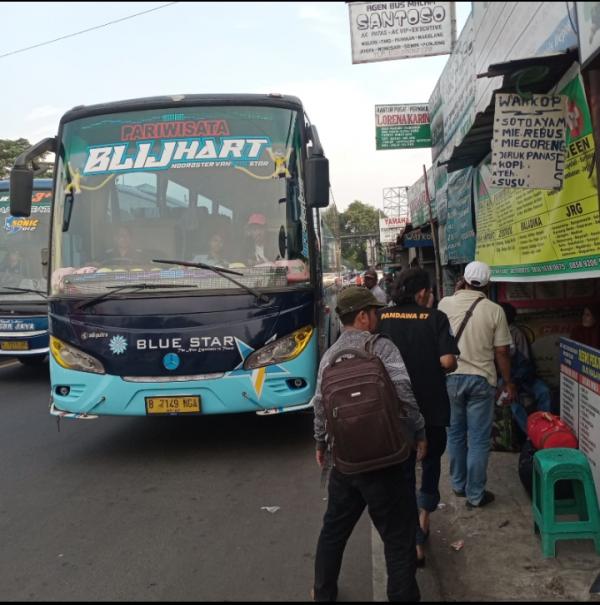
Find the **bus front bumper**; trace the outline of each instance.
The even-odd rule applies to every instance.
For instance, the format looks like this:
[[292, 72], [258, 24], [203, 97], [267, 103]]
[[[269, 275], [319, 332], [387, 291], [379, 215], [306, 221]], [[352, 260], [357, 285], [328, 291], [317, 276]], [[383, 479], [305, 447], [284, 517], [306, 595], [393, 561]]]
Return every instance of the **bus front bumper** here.
[[[313, 338], [304, 351], [295, 359], [289, 362], [252, 371], [234, 371], [187, 381], [147, 382], [134, 381], [120, 376], [95, 374], [64, 369], [50, 357], [51, 397], [50, 413], [56, 416], [71, 418], [89, 418], [101, 415], [131, 416], [219, 414], [254, 412], [261, 415], [267, 415], [309, 408], [315, 388], [317, 361], [317, 338]], [[199, 411], [189, 412], [152, 412], [149, 402], [161, 398], [192, 399], [199, 404]]]

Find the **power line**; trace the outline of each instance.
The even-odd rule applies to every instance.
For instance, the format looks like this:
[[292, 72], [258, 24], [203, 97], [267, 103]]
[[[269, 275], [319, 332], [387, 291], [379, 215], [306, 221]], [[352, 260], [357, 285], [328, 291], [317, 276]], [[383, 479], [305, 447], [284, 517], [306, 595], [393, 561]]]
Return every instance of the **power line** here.
[[178, 3], [179, 2], [168, 2], [168, 3], [143, 11], [124, 17], [99, 25], [66, 35], [44, 42], [6, 53], [0, 55], [0, 59], [36, 48], [51, 44], [59, 41], [99, 29], [124, 21], [146, 14], [159, 10]]

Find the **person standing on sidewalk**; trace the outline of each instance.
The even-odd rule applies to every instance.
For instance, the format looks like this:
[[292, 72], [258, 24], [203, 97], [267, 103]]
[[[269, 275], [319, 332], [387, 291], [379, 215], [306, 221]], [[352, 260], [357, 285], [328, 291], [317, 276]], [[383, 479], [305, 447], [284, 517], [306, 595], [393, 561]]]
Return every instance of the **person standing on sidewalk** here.
[[448, 432], [448, 447], [452, 487], [455, 494], [460, 497], [466, 497], [466, 504], [468, 508], [485, 506], [494, 500], [494, 494], [486, 490], [487, 474], [497, 377], [496, 364], [504, 383], [504, 390], [508, 396], [504, 404], [509, 405], [516, 397], [516, 388], [510, 379], [510, 347], [512, 340], [504, 311], [500, 306], [487, 299], [485, 292], [491, 276], [490, 268], [484, 262], [474, 261], [466, 266], [464, 274], [464, 288], [441, 300], [438, 306], [448, 317], [460, 351], [457, 370], [447, 377], [447, 386], [451, 409], [451, 420]]
[[[328, 488], [328, 503], [317, 545], [313, 597], [317, 601], [335, 601], [337, 597], [337, 583], [346, 544], [366, 505], [370, 516], [384, 543], [388, 579], [387, 594], [390, 601], [419, 601], [420, 594], [416, 579], [415, 528], [418, 518], [414, 494], [409, 483], [405, 466], [410, 463], [410, 458], [404, 462], [376, 470], [352, 474], [343, 474], [334, 466], [331, 470]], [[316, 443], [316, 460], [321, 468], [325, 468], [328, 449], [328, 437], [322, 387], [323, 373], [343, 350], [364, 348], [377, 326], [377, 308], [384, 306], [365, 287], [349, 286], [338, 295], [336, 311], [343, 325], [343, 330], [337, 341], [327, 350], [320, 363], [316, 388], [312, 402], [314, 409], [314, 436]], [[409, 377], [400, 352], [388, 338], [380, 337], [374, 342], [372, 351], [382, 362], [401, 402], [405, 404], [407, 416], [412, 422], [419, 460], [426, 452], [424, 422], [413, 393]]]
[[371, 292], [380, 303], [387, 304], [388, 299], [386, 294], [384, 290], [378, 285], [378, 276], [377, 272], [373, 269], [368, 269], [364, 274], [363, 278], [364, 282], [364, 286]]
[[[436, 510], [440, 500], [439, 485], [441, 470], [441, 459], [446, 447], [446, 428], [450, 422], [450, 404], [446, 387], [446, 374], [457, 368], [456, 357], [459, 353], [446, 315], [440, 311], [429, 307], [432, 291], [429, 274], [419, 267], [402, 271], [395, 282], [391, 297], [395, 305], [380, 311], [379, 332], [390, 337], [402, 354], [420, 410], [425, 420], [427, 443], [427, 455], [423, 458], [421, 486], [417, 496], [419, 515], [416, 538], [417, 550], [417, 566], [423, 566], [425, 561], [423, 546], [429, 534], [429, 515]], [[410, 469], [410, 479], [414, 489], [416, 489], [415, 456]]]

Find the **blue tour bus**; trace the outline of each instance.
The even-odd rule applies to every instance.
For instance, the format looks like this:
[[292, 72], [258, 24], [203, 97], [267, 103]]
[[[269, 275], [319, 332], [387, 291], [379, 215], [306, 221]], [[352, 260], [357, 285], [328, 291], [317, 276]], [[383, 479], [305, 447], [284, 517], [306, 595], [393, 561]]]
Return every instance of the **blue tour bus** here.
[[29, 193], [32, 214], [24, 219], [10, 215], [9, 181], [0, 179], [0, 359], [8, 357], [16, 358], [25, 365], [37, 365], [46, 362], [48, 351], [48, 321], [46, 297], [47, 283], [46, 279], [52, 186], [52, 179], [35, 179]]
[[313, 396], [319, 355], [335, 336], [328, 308], [322, 277], [319, 208], [328, 206], [329, 170], [315, 127], [309, 123], [299, 98], [280, 95], [177, 95], [76, 107], [62, 116], [57, 136], [38, 143], [19, 156], [11, 173], [11, 213], [28, 217], [32, 174], [30, 163], [50, 150], [56, 153], [48, 293], [50, 341], [51, 414], [84, 419], [101, 415], [208, 414], [250, 412], [264, 414], [305, 409]]

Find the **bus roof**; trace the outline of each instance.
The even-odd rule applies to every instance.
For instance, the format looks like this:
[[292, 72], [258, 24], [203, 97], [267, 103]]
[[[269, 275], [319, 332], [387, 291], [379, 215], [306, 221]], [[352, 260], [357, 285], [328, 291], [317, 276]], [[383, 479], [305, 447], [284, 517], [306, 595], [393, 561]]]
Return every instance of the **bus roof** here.
[[[34, 189], [47, 189], [52, 190], [53, 180], [51, 179], [34, 179], [33, 184]], [[10, 189], [10, 180], [0, 180], [0, 191], [6, 191]]]
[[179, 106], [225, 105], [236, 106], [268, 106], [299, 110], [303, 109], [302, 102], [295, 96], [276, 94], [198, 94], [184, 95], [177, 95], [148, 97], [118, 101], [92, 105], [83, 105], [77, 106], [66, 112], [61, 119], [61, 123], [92, 116], [116, 112], [138, 111], [152, 109], [175, 109]]

